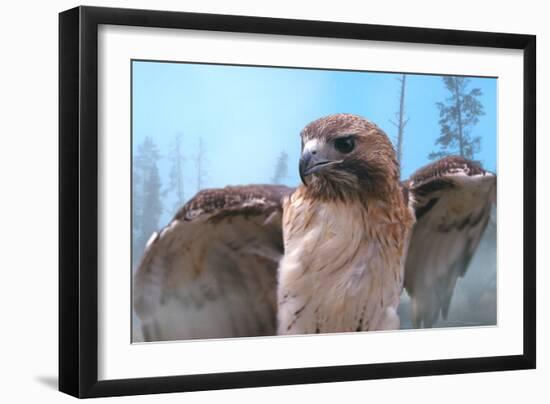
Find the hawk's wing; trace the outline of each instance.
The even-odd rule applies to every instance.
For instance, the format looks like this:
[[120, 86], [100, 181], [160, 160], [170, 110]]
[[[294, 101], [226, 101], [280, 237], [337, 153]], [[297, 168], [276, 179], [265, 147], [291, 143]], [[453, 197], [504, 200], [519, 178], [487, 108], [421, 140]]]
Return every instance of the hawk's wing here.
[[149, 341], [267, 335], [274, 335], [276, 330], [276, 273], [279, 259], [283, 252], [282, 228], [281, 224], [282, 198], [293, 190], [284, 186], [254, 185], [201, 191], [180, 210], [170, 224], [161, 231], [152, 235], [148, 243], [134, 279], [133, 299], [134, 309], [141, 322], [144, 340]]
[[409, 205], [415, 210], [417, 222], [414, 227], [405, 266], [405, 287], [412, 300], [412, 319], [415, 327], [431, 327], [439, 317], [440, 312], [446, 317], [455, 285], [458, 278], [463, 276], [476, 249], [490, 217], [491, 205], [496, 202], [496, 176], [484, 170], [475, 162], [458, 157], [447, 157], [416, 171], [404, 185], [409, 195]]

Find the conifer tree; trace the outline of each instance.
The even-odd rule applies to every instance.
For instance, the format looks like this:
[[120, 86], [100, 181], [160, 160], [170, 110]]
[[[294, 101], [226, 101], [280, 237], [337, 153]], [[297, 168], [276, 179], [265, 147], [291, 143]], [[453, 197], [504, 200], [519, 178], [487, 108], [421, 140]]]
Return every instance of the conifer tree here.
[[436, 104], [439, 111], [439, 123], [441, 130], [440, 136], [436, 139], [436, 144], [441, 150], [430, 153], [428, 157], [433, 160], [452, 154], [456, 154], [469, 159], [474, 159], [475, 155], [480, 149], [481, 138], [472, 134], [472, 129], [478, 122], [480, 116], [484, 115], [484, 109], [479, 99], [482, 94], [481, 89], [475, 88], [469, 91], [467, 89], [470, 80], [463, 77], [445, 76], [443, 79], [444, 84], [449, 93], [449, 97], [443, 102], [439, 102]]
[[158, 162], [160, 155], [158, 148], [151, 137], [146, 137], [142, 143], [138, 146], [137, 152], [133, 162], [132, 201], [132, 216], [133, 234], [132, 253], [134, 266], [136, 265], [145, 247], [147, 241], [153, 232], [157, 231], [159, 227], [159, 220], [163, 210], [161, 198], [161, 188], [162, 186], [158, 168]]

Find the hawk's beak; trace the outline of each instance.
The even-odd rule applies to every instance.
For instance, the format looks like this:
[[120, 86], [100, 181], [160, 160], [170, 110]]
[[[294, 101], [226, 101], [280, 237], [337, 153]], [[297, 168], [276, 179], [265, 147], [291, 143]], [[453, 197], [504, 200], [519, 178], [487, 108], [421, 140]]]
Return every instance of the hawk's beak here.
[[324, 158], [315, 152], [308, 151], [304, 151], [300, 159], [299, 166], [299, 171], [300, 177], [304, 185], [307, 185], [305, 178], [310, 175], [318, 172], [328, 167], [343, 162], [340, 160], [329, 160]]

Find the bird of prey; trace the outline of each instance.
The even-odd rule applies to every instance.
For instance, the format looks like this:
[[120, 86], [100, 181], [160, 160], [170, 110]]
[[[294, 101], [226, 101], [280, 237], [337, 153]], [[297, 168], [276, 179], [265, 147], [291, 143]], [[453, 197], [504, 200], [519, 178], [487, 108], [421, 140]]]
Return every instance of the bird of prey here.
[[406, 289], [412, 300], [412, 318], [414, 327], [431, 327], [441, 315], [446, 317], [456, 281], [464, 275], [490, 217], [491, 205], [496, 202], [496, 176], [480, 167], [477, 163], [457, 156], [445, 157], [418, 170], [406, 181], [400, 182], [399, 166], [390, 140], [378, 126], [359, 116], [348, 114], [335, 114], [316, 120], [301, 131], [302, 150], [299, 167], [302, 183], [295, 189], [274, 185], [231, 186], [201, 191], [180, 209], [168, 226], [150, 238], [134, 278], [133, 306], [140, 320], [144, 341], [175, 340], [270, 335], [386, 330], [400, 328], [397, 308], [402, 290]]

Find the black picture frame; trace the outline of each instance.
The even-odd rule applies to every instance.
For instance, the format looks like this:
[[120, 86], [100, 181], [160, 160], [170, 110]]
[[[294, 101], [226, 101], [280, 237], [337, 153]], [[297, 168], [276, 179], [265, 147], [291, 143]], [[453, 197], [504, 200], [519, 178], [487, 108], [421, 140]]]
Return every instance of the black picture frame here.
[[[312, 383], [494, 371], [535, 368], [536, 364], [536, 160], [536, 36], [528, 35], [403, 27], [302, 20], [142, 10], [87, 7], [78, 7], [59, 14], [59, 266], [59, 390], [77, 397], [96, 397]], [[290, 369], [98, 381], [98, 179], [98, 28], [99, 24], [168, 28], [382, 41], [518, 49], [523, 50], [524, 71], [523, 106], [524, 175], [523, 284], [523, 351], [521, 355], [324, 367]]]

